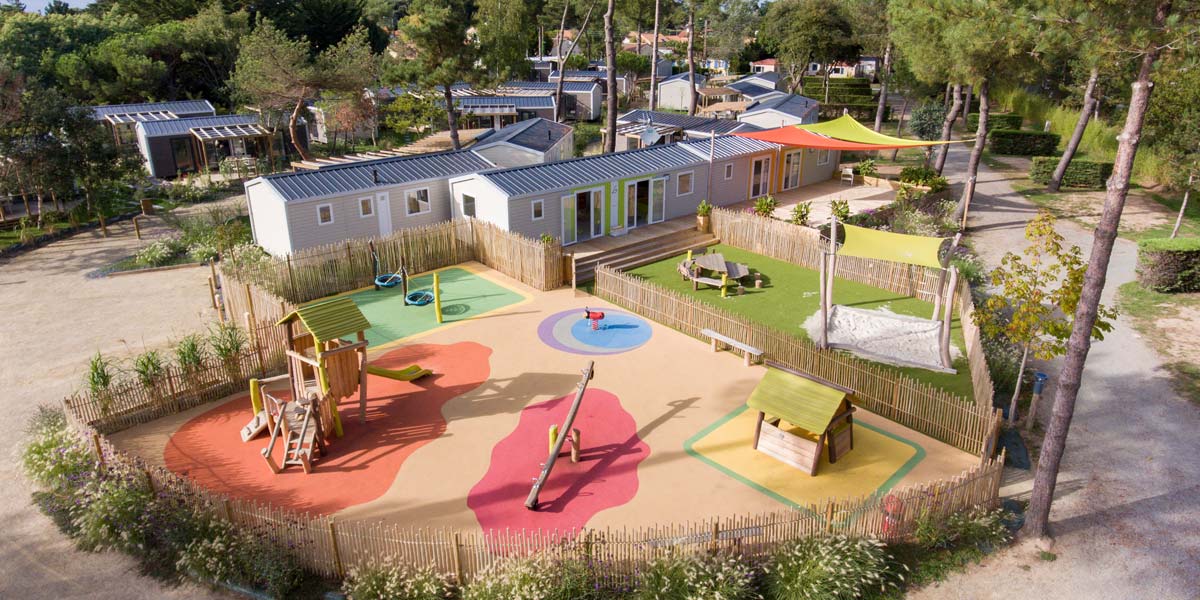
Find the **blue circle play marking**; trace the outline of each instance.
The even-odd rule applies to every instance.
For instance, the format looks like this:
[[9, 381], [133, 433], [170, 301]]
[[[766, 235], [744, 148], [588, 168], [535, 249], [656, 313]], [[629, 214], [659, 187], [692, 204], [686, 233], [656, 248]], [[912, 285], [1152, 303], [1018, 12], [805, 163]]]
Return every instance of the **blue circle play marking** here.
[[560, 350], [577, 354], [594, 355], [617, 354], [638, 348], [648, 342], [652, 335], [652, 330], [648, 322], [632, 314], [613, 310], [604, 310], [605, 318], [599, 321], [597, 329], [592, 329], [592, 322], [585, 317], [584, 309], [580, 308], [554, 314], [543, 321], [539, 326], [539, 336], [545, 344]]

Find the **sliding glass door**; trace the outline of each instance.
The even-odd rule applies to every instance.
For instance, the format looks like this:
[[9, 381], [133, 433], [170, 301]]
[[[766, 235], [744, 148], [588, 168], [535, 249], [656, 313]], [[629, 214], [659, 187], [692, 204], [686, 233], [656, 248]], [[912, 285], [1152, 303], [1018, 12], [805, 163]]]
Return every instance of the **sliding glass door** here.
[[629, 182], [626, 186], [626, 226], [630, 229], [644, 225], [662, 222], [665, 218], [665, 194], [667, 178], [656, 178]]
[[750, 197], [752, 199], [767, 195], [769, 191], [770, 167], [770, 157], [756, 158], [752, 164], [752, 171]]

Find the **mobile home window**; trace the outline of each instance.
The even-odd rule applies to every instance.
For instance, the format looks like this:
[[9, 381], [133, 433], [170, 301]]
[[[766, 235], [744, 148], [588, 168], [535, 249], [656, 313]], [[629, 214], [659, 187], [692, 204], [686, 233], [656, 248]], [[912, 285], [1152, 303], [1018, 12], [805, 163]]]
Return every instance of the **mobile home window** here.
[[733, 178], [734, 170], [734, 165], [731, 163], [729, 163], [724, 166], [724, 179], [729, 180]]
[[430, 212], [429, 190], [426, 188], [415, 190], [410, 190], [405, 193], [406, 203], [406, 212], [409, 216], [422, 214]]
[[476, 217], [476, 202], [474, 197], [469, 195], [464, 194], [462, 197], [463, 214], [468, 217]]
[[531, 205], [532, 211], [532, 220], [536, 221], [543, 219], [544, 215], [544, 201], [540, 199], [532, 201]]
[[817, 165], [825, 165], [829, 163], [830, 157], [830, 150], [818, 150], [817, 155]]
[[693, 172], [679, 173], [676, 178], [677, 184], [677, 196], [682, 196], [691, 194], [693, 190]]
[[322, 204], [317, 206], [318, 225], [323, 225], [332, 224], [334, 221], [334, 217], [332, 209], [332, 204]]
[[369, 197], [359, 198], [360, 217], [369, 217], [374, 215], [372, 199]]

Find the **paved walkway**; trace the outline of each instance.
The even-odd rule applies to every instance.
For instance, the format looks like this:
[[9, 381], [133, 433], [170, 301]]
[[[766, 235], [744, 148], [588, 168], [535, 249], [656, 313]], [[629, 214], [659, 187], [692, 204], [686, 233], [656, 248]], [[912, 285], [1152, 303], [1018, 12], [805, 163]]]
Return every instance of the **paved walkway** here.
[[[139, 244], [129, 221], [110, 226], [111, 238], [103, 239], [98, 231], [86, 232], [7, 260], [0, 260], [0, 297], [5, 313], [0, 322], [0, 340], [5, 340], [7, 353], [0, 363], [0, 380], [4, 383], [0, 403], [7, 433], [0, 442], [0, 530], [0, 598], [25, 599], [48, 598], [139, 599], [220, 597], [193, 585], [173, 587], [137, 574], [135, 562], [117, 553], [80, 553], [30, 502], [31, 489], [20, 471], [20, 448], [24, 441], [24, 426], [39, 404], [53, 404], [78, 387], [89, 357], [97, 351], [113, 357], [128, 356], [148, 347], [162, 347], [179, 334], [202, 328], [214, 315], [207, 303], [207, 268], [192, 268], [116, 277], [87, 278], [85, 274], [133, 253]], [[151, 225], [143, 231], [152, 235], [163, 231], [162, 225]]]
[[[1014, 548], [940, 585], [911, 594], [910, 598], [1132, 598], [1195, 599], [1200, 589], [1200, 434], [1200, 409], [1176, 395], [1157, 355], [1125, 319], [1119, 319], [1113, 332], [1092, 347], [1080, 391], [1051, 516], [1057, 560], [1048, 563]], [[989, 265], [996, 265], [1005, 252], [1024, 248], [1023, 227], [1037, 210], [1011, 187], [1008, 175], [982, 167], [970, 222], [976, 248]], [[1111, 305], [1118, 286], [1134, 279], [1136, 244], [1118, 239], [1110, 265], [1103, 301]], [[1027, 500], [1033, 472], [1010, 470], [1003, 494]], [[1093, 232], [1062, 220], [1058, 231], [1088, 254]], [[953, 148], [945, 171], [955, 183], [962, 183], [969, 148]], [[1040, 422], [1048, 420], [1058, 369], [1057, 361], [1041, 368], [1052, 377]]]

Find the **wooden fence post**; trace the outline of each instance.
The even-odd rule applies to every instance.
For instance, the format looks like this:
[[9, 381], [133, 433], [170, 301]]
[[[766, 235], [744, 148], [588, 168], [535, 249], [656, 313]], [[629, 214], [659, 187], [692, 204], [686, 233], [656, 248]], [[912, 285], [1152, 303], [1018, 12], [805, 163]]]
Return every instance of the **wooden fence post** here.
[[208, 279], [210, 297], [210, 301], [213, 309], [219, 309], [216, 293], [216, 285], [211, 275]]
[[103, 452], [99, 433], [93, 433], [93, 442], [96, 455], [102, 470], [105, 466], [105, 460]]
[[719, 546], [720, 524], [719, 519], [714, 519], [712, 527], [711, 551], [715, 553], [719, 550]]
[[155, 484], [149, 470], [142, 469], [146, 479], [148, 489], [151, 494], [156, 494], [156, 489]]
[[456, 584], [460, 586], [464, 584], [464, 580], [462, 564], [460, 553], [461, 547], [461, 533], [457, 531], [454, 533], [453, 544], [454, 544], [452, 558]]
[[329, 535], [334, 557], [335, 567], [335, 572], [339, 578], [343, 578], [345, 575], [344, 566], [340, 554], [334, 522], [331, 520], [329, 523]]
[[831, 533], [833, 529], [834, 506], [833, 502], [828, 502], [827, 507], [825, 518], [826, 518], [826, 532]]
[[231, 508], [231, 502], [227, 497], [223, 499], [223, 506], [226, 520], [230, 523], [233, 523], [233, 514]]

